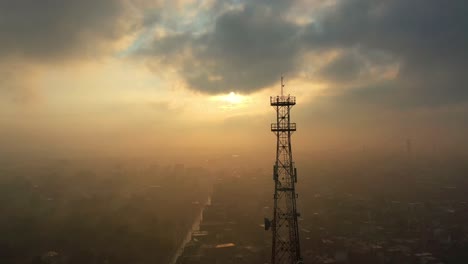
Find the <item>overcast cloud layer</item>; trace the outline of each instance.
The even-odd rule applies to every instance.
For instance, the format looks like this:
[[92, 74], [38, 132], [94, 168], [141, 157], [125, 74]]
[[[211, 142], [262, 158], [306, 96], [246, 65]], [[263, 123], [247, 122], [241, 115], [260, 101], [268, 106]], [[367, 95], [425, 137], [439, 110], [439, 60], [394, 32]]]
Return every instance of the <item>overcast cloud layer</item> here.
[[[299, 77], [306, 81], [327, 83], [334, 95], [342, 95], [346, 100], [369, 101], [398, 106], [440, 105], [465, 102], [468, 98], [466, 70], [468, 58], [466, 48], [468, 44], [468, 6], [464, 0], [384, 0], [296, 1], [263, 0], [247, 1], [176, 1], [172, 4], [160, 4], [143, 0], [48, 0], [44, 1], [26, 0], [0, 0], [0, 58], [4, 61], [19, 58], [28, 64], [51, 64], [72, 59], [89, 60], [103, 55], [114, 56], [122, 52], [136, 60], [174, 69], [190, 89], [209, 94], [216, 94], [234, 91], [250, 93], [263, 89], [276, 83], [280, 75], [284, 74], [290, 79]], [[116, 42], [131, 34], [137, 34], [136, 42], [118, 50], [111, 48]]]
[[[302, 147], [351, 145], [372, 141], [395, 145], [411, 138], [425, 145], [444, 141], [458, 147], [466, 147], [468, 107], [468, 51], [468, 4], [463, 0], [170, 0], [0, 0], [0, 147], [3, 151], [23, 149], [26, 153], [35, 147], [39, 152], [64, 143], [63, 153], [81, 149], [114, 151], [118, 144], [123, 151], [133, 147], [136, 153], [143, 149], [153, 152], [152, 146], [176, 142], [184, 150], [188, 145], [204, 147], [209, 140], [215, 149], [222, 144], [237, 145], [236, 138], [248, 145], [258, 144], [257, 139], [267, 140], [269, 118], [273, 118], [268, 102], [268, 94], [277, 92], [281, 75], [285, 75], [287, 92], [299, 96], [293, 119], [301, 126], [296, 136]], [[228, 95], [233, 91], [249, 96]]]
[[136, 28], [129, 0], [82, 0], [78, 1], [72, 0], [0, 0], [0, 57], [19, 56], [31, 60], [59, 60], [71, 57], [83, 57], [96, 56], [108, 49], [110, 44]]
[[[464, 0], [447, 1], [429, 0], [381, 0], [355, 0], [337, 1], [336, 5], [324, 5], [325, 1], [312, 1], [306, 6], [303, 1], [288, 1], [289, 5], [285, 6], [284, 1], [261, 1], [247, 1], [228, 9], [212, 10], [217, 13], [209, 31], [199, 34], [191, 32], [177, 32], [158, 37], [140, 51], [143, 56], [151, 56], [167, 64], [173, 64], [192, 89], [208, 93], [222, 93], [234, 90], [247, 93], [253, 92], [273, 84], [282, 73], [292, 78], [306, 67], [312, 71], [308, 73], [311, 81], [318, 80], [334, 83], [334, 87], [353, 97], [357, 94], [361, 95], [363, 100], [376, 100], [382, 103], [405, 105], [429, 105], [463, 102], [468, 99], [467, 78], [463, 71], [467, 68], [468, 24], [468, 6]], [[335, 50], [338, 55], [325, 64], [312, 67], [306, 59], [308, 54], [326, 54]], [[295, 21], [291, 18], [298, 5], [309, 7], [311, 11], [316, 7], [320, 12], [310, 12], [310, 22]], [[396, 66], [396, 74], [391, 78], [373, 78]], [[364, 80], [381, 80], [370, 83]], [[379, 89], [383, 90], [382, 95], [378, 93]]]

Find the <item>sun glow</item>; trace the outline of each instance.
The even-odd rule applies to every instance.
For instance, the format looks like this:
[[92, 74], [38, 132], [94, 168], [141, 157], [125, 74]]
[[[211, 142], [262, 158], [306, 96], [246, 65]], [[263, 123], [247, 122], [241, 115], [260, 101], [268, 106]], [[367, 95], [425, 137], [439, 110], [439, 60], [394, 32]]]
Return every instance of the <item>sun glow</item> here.
[[243, 96], [240, 95], [235, 93], [236, 92], [230, 92], [229, 94], [225, 95], [219, 97], [220, 100], [226, 102], [230, 104], [238, 104], [242, 103], [244, 99]]
[[223, 113], [229, 112], [231, 114], [241, 114], [249, 112], [250, 114], [253, 109], [253, 106], [255, 110], [254, 98], [250, 95], [245, 95], [239, 94], [233, 91], [229, 92], [229, 93], [212, 96], [207, 100], [212, 101], [212, 106], [218, 109], [221, 109]]

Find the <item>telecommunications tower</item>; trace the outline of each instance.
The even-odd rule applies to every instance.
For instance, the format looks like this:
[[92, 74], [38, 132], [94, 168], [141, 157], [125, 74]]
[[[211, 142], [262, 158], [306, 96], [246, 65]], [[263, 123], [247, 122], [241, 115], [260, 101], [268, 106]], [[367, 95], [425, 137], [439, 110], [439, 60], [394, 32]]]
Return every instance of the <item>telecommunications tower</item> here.
[[272, 220], [265, 219], [265, 229], [268, 230], [271, 226], [272, 232], [272, 247], [271, 264], [293, 264], [302, 263], [300, 248], [298, 225], [298, 214], [296, 208], [296, 201], [297, 195], [295, 191], [295, 185], [297, 182], [297, 172], [292, 158], [291, 141], [291, 135], [296, 129], [296, 123], [290, 123], [290, 110], [296, 103], [295, 96], [283, 95], [283, 91], [284, 85], [282, 76], [281, 81], [281, 96], [270, 96], [270, 104], [275, 108], [277, 115], [276, 122], [271, 124], [271, 131], [274, 132], [277, 138], [276, 159], [273, 169], [273, 179], [275, 183], [274, 200], [274, 211]]

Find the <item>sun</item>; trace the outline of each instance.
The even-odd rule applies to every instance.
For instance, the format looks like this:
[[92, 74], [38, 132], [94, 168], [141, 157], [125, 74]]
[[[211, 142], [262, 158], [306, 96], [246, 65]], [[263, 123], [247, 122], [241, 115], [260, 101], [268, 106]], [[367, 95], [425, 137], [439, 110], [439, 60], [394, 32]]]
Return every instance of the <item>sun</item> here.
[[231, 111], [232, 110], [236, 110], [247, 107], [250, 101], [250, 97], [248, 96], [242, 95], [237, 93], [233, 91], [231, 91], [230, 93], [213, 96], [209, 99], [218, 103], [216, 104], [222, 109]]
[[231, 91], [229, 94], [221, 97], [222, 100], [231, 104], [237, 104], [242, 103], [243, 97], [241, 95], [237, 94], [236, 93]]

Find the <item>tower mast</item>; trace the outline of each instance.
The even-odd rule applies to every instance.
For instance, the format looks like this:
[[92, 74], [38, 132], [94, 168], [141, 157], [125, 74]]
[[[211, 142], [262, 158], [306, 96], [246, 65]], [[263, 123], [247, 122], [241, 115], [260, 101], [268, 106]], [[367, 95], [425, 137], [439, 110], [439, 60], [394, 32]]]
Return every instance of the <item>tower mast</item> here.
[[274, 206], [273, 219], [270, 221], [266, 218], [265, 225], [266, 230], [271, 224], [272, 234], [272, 247], [271, 264], [293, 264], [302, 263], [300, 248], [298, 225], [298, 214], [296, 208], [296, 198], [295, 185], [297, 182], [297, 171], [293, 161], [291, 145], [291, 135], [296, 129], [296, 123], [290, 123], [290, 110], [296, 103], [296, 97], [288, 95], [283, 96], [283, 77], [281, 77], [281, 96], [274, 96], [270, 97], [270, 103], [274, 108], [277, 114], [276, 123], [271, 123], [271, 131], [277, 136], [276, 161], [273, 168], [273, 178], [275, 186], [274, 195]]

